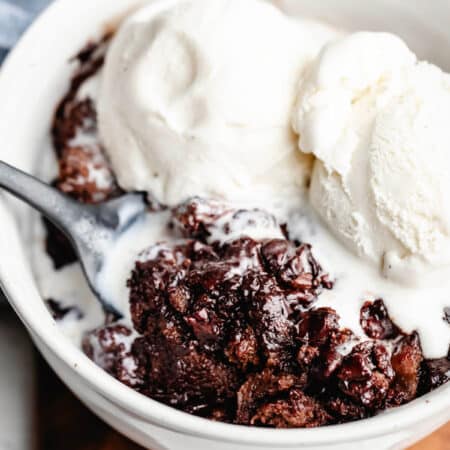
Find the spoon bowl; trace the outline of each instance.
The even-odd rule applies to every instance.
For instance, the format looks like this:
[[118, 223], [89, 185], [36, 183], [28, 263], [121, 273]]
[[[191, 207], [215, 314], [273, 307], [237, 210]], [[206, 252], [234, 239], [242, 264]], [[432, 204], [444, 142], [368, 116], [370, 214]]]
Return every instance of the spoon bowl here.
[[84, 273], [91, 289], [101, 304], [105, 312], [112, 314], [117, 318], [123, 317], [123, 312], [108, 298], [101, 291], [98, 284], [98, 276], [104, 265], [109, 253], [122, 234], [146, 212], [147, 206], [144, 193], [131, 193], [97, 205], [87, 204], [82, 204], [36, 178], [0, 161], [0, 186], [11, 194], [27, 203], [41, 213], [63, 232], [72, 243], [77, 253]]

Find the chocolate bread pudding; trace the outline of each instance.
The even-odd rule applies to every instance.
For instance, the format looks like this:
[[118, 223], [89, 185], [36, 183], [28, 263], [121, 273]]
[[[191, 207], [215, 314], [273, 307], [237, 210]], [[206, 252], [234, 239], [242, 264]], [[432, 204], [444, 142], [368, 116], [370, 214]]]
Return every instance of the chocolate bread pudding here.
[[[235, 202], [221, 196], [188, 196], [183, 201], [167, 202], [174, 195], [159, 196], [157, 190], [148, 192], [148, 221], [140, 231], [146, 243], [136, 244], [137, 253], [128, 252], [123, 260], [124, 277], [105, 267], [105, 282], [124, 305], [124, 318], [117, 318], [81, 301], [87, 294], [78, 291], [79, 271], [76, 255], [67, 239], [49, 222], [43, 221], [45, 240], [37, 254], [37, 263], [47, 254], [52, 275], [41, 275], [42, 289], [54, 318], [93, 361], [124, 384], [144, 395], [186, 412], [214, 420], [236, 424], [283, 428], [307, 428], [364, 419], [392, 407], [400, 406], [446, 383], [450, 377], [450, 339], [433, 348], [420, 323], [405, 327], [405, 320], [396, 308], [400, 301], [408, 302], [408, 290], [394, 288], [374, 276], [375, 269], [347, 252], [322, 225], [307, 205], [284, 212], [268, 199], [266, 205]], [[58, 163], [53, 185], [80, 202], [93, 204], [117, 197], [130, 190], [117, 174], [98, 127], [98, 82], [105, 74], [105, 56], [110, 50], [112, 35], [84, 48], [74, 60], [74, 74], [69, 89], [56, 110], [52, 131], [54, 154]], [[450, 329], [448, 304], [429, 311], [440, 311], [431, 320]], [[441, 291], [430, 291], [430, 295], [441, 295]], [[197, 178], [210, 176], [200, 171]], [[122, 157], [129, 151], [125, 144]]]

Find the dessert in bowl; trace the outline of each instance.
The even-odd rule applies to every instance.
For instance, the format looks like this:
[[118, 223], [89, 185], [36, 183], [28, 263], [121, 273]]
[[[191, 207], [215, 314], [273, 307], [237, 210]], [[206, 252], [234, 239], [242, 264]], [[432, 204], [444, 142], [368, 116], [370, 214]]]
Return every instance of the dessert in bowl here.
[[[434, 343], [429, 334], [443, 333], [444, 303], [429, 304], [431, 314], [422, 314], [417, 324], [403, 315], [416, 305], [421, 305], [421, 287], [414, 287], [407, 302], [404, 298], [406, 288], [374, 276], [378, 269], [348, 251], [320, 222], [301, 195], [316, 191], [324, 153], [307, 129], [300, 136], [309, 136], [308, 147], [299, 151], [290, 124], [290, 109], [297, 111], [293, 128], [307, 127], [310, 116], [300, 99], [310, 95], [300, 89], [296, 108], [293, 93], [304, 70], [306, 87], [315, 82], [315, 71], [306, 70], [307, 61], [322, 66], [343, 46], [355, 45], [347, 40], [334, 42], [315, 60], [323, 44], [340, 34], [321, 26], [306, 29], [302, 40], [314, 35], [314, 46], [266, 73], [259, 85], [219, 70], [219, 86], [228, 88], [224, 99], [204, 72], [216, 64], [226, 68], [229, 61], [217, 60], [214, 45], [222, 45], [221, 32], [205, 53], [206, 67], [197, 62], [195, 95], [183, 95], [186, 86], [192, 88], [192, 53], [197, 56], [202, 29], [184, 39], [174, 38], [173, 28], [189, 25], [189, 9], [172, 23], [165, 3], [148, 6], [117, 33], [102, 71], [118, 66], [124, 88], [114, 92], [116, 77], [102, 73], [98, 99], [98, 120], [101, 136], [97, 139], [95, 122], [96, 94], [95, 72], [101, 59], [102, 45], [91, 47], [80, 53], [81, 66], [71, 68], [75, 83], [57, 112], [53, 134], [60, 172], [48, 172], [43, 161], [39, 172], [50, 181], [55, 174], [57, 187], [83, 201], [97, 202], [128, 189], [150, 190], [148, 223], [139, 224], [137, 246], [123, 256], [123, 270], [105, 267], [105, 289], [127, 305], [126, 279], [132, 296], [128, 323], [106, 319], [84, 289], [72, 255], [53, 229], [47, 236], [48, 252], [59, 259], [45, 259], [43, 230], [35, 220], [33, 257], [42, 295], [49, 300], [58, 324], [90, 357], [124, 383], [149, 396], [183, 410], [226, 422], [271, 426], [304, 427], [338, 423], [364, 417], [412, 399], [445, 380], [446, 342]], [[103, 377], [82, 358], [75, 369], [92, 370], [82, 394], [77, 375], [58, 368], [78, 394], [115, 426], [149, 446], [151, 427], [138, 422], [123, 424], [123, 415], [105, 406], [105, 401], [151, 415], [166, 411], [157, 422], [172, 426], [176, 416], [190, 435], [201, 427], [202, 420], [169, 410]], [[317, 430], [283, 431], [239, 428], [238, 442], [283, 447], [304, 442]], [[138, 44], [128, 55], [140, 52], [139, 37], [156, 40], [148, 61], [132, 61], [121, 73], [121, 44], [130, 40], [130, 32]], [[434, 394], [359, 424], [371, 423], [372, 432], [381, 421], [398, 427], [394, 414], [415, 409]], [[170, 65], [161, 73], [145, 64], [164, 56], [167, 46], [174, 52], [183, 69], [172, 74]], [[335, 442], [354, 425], [323, 427], [315, 443]], [[44, 340], [34, 333], [54, 366], [65, 363], [51, 354], [63, 344]], [[264, 99], [257, 95], [263, 86], [282, 83], [262, 113]], [[157, 168], [150, 178], [130, 175], [149, 164]], [[208, 422], [205, 432], [209, 435], [232, 426]], [[132, 125], [145, 118], [145, 131], [153, 131], [138, 137]], [[47, 123], [67, 86], [52, 97]], [[316, 156], [311, 188], [307, 186], [312, 161], [305, 153], [311, 152]], [[75, 55], [85, 46], [80, 35], [69, 50]], [[301, 37], [288, 23], [285, 42]], [[402, 45], [406, 63], [415, 71], [416, 61]], [[120, 139], [127, 139], [127, 152], [111, 150]], [[147, 139], [156, 139], [150, 146], [156, 155], [142, 155]], [[148, 89], [146, 102], [141, 102], [142, 88], [147, 82], [159, 89]], [[214, 153], [208, 153], [218, 134], [223, 147]], [[445, 396], [434, 403], [435, 413], [445, 410]], [[270, 70], [261, 56], [245, 73], [258, 66]], [[161, 442], [172, 448], [173, 434], [166, 432]], [[243, 44], [241, 53], [220, 56], [226, 58], [242, 56], [244, 63], [247, 48]], [[167, 148], [170, 162], [154, 159]], [[208, 149], [206, 157], [197, 160], [188, 156]], [[180, 135], [190, 143], [189, 152], [179, 145]], [[115, 132], [117, 136], [109, 147], [104, 136]], [[89, 388], [101, 393], [107, 400], [85, 393]], [[368, 37], [356, 34], [356, 49]], [[350, 268], [352, 277], [337, 269], [343, 266]], [[243, 141], [248, 154], [234, 146]], [[252, 102], [243, 101], [242, 86]], [[8, 293], [14, 283], [5, 276]], [[259, 133], [266, 126], [268, 130], [261, 142]], [[386, 43], [389, 50], [398, 41], [394, 39]], [[98, 148], [103, 140], [107, 158]], [[285, 23], [270, 7], [270, 15]], [[53, 158], [49, 148], [41, 157]], [[269, 18], [265, 28], [276, 27]], [[147, 17], [159, 19], [156, 27]], [[445, 367], [434, 377], [434, 368]], [[123, 394], [128, 399], [122, 402], [116, 397]], [[47, 317], [43, 324], [55, 326]], [[229, 117], [239, 116], [230, 126]], [[194, 193], [202, 198], [187, 200]], [[24, 307], [15, 305], [24, 317]], [[349, 298], [342, 309], [342, 297]], [[186, 54], [186, 39], [191, 46]], [[294, 207], [284, 208], [293, 200]]]

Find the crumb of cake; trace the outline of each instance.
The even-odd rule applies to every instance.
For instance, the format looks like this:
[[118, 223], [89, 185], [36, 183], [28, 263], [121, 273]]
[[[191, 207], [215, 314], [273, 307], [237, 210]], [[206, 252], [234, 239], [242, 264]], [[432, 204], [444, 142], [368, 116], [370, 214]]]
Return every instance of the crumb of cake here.
[[287, 399], [278, 400], [274, 402], [265, 404], [258, 409], [250, 422], [251, 425], [259, 425], [280, 428], [306, 428], [317, 427], [329, 423], [331, 418], [322, 405], [314, 399], [306, 395], [302, 390], [292, 389], [289, 393]]
[[269, 237], [284, 238], [284, 233], [282, 228], [278, 223], [275, 217], [267, 212], [259, 209], [238, 209], [232, 208], [228, 205], [219, 201], [200, 199], [202, 198], [193, 198], [175, 207], [172, 211], [173, 217], [172, 226], [181, 232], [181, 236], [194, 238], [206, 243], [213, 243], [217, 241], [230, 240], [246, 234], [250, 237]]
[[237, 394], [237, 398], [236, 423], [245, 424], [249, 424], [254, 417], [259, 408], [276, 400], [283, 397], [292, 390], [297, 389], [305, 389], [307, 382], [307, 378], [305, 374], [277, 373], [270, 369], [263, 369], [262, 371], [248, 375], [247, 379], [240, 388]]
[[56, 186], [63, 192], [84, 203], [98, 203], [117, 196], [121, 193], [116, 181], [108, 160], [103, 151], [99, 142], [97, 123], [97, 114], [92, 98], [78, 98], [77, 95], [84, 82], [96, 74], [101, 69], [108, 42], [107, 36], [100, 44], [90, 44], [77, 55], [78, 68], [73, 78], [68, 92], [59, 105], [55, 114], [52, 131], [53, 141], [59, 165], [59, 174], [56, 181]]
[[116, 188], [110, 170], [105, 161], [101, 156], [98, 149], [78, 146], [79, 147], [68, 147], [63, 150], [59, 163], [59, 176], [57, 182], [57, 187], [63, 192], [71, 196], [84, 203], [99, 203], [108, 199], [115, 195], [114, 191]]
[[76, 137], [78, 133], [85, 133], [92, 136], [97, 132], [97, 121], [95, 108], [91, 99], [87, 98], [79, 101], [75, 99], [66, 100], [60, 107], [61, 109], [60, 113], [55, 116], [53, 128], [54, 144], [58, 157], [60, 157], [64, 151]]
[[338, 397], [332, 395], [328, 395], [319, 397], [326, 410], [332, 418], [331, 423], [344, 423], [370, 417], [373, 413], [367, 408], [360, 403], [358, 404], [354, 402], [349, 398], [337, 393]]
[[92, 359], [101, 365], [102, 368], [123, 383], [133, 388], [139, 388], [143, 383], [143, 374], [144, 370], [139, 360], [137, 353], [132, 351], [132, 347], [134, 339], [132, 330], [122, 325], [113, 324], [105, 326], [93, 331], [84, 337], [82, 344], [83, 351]]
[[78, 91], [85, 81], [96, 75], [103, 65], [106, 52], [109, 44], [110, 36], [105, 36], [100, 42], [87, 44], [74, 59], [77, 64], [77, 68], [71, 80], [69, 88], [66, 94], [59, 104], [56, 110], [52, 130], [53, 143], [57, 155], [60, 155], [62, 151], [70, 140], [74, 138], [78, 127], [82, 127], [86, 118], [91, 118], [96, 114], [91, 100], [79, 101], [76, 99]]

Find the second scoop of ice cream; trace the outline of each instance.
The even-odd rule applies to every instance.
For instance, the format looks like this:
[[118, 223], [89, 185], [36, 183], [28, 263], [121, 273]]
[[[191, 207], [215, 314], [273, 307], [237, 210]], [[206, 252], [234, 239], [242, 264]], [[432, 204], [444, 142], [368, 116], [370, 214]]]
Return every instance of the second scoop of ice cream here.
[[338, 237], [358, 254], [366, 256], [377, 264], [387, 277], [409, 283], [425, 279], [424, 275], [450, 264], [450, 125], [450, 76], [431, 64], [419, 62], [398, 37], [384, 33], [356, 33], [335, 42], [325, 48], [302, 85], [294, 119], [294, 126], [300, 135], [301, 151], [316, 155], [310, 192], [310, 198], [314, 207]]

